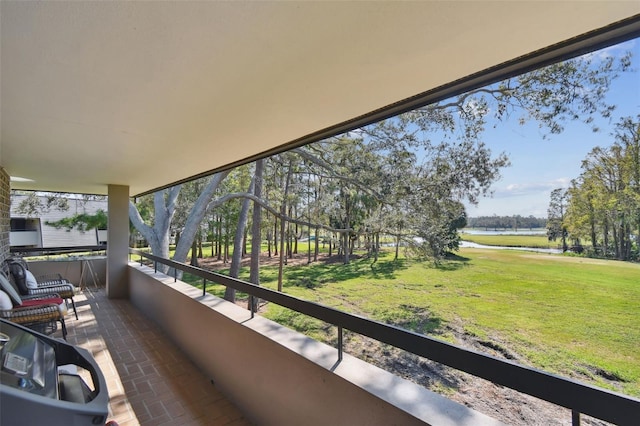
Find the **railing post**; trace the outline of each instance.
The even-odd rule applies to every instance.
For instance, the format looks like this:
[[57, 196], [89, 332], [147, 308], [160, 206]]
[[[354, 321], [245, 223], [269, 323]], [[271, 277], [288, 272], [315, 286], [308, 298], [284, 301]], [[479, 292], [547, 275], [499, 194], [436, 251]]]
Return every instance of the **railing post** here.
[[343, 357], [343, 330], [342, 326], [338, 326], [338, 361], [342, 361]]
[[252, 320], [254, 318], [255, 310], [255, 299], [253, 295], [250, 295], [250, 306], [251, 316]]
[[580, 426], [581, 422], [581, 416], [580, 412], [576, 411], [577, 410], [572, 410], [572, 426]]
[[177, 282], [177, 268], [173, 268], [174, 276], [174, 283]]
[[158, 263], [157, 261], [154, 261], [154, 273], [157, 273], [157, 269]]
[[206, 294], [206, 285], [207, 281], [206, 278], [203, 278], [203, 298]]

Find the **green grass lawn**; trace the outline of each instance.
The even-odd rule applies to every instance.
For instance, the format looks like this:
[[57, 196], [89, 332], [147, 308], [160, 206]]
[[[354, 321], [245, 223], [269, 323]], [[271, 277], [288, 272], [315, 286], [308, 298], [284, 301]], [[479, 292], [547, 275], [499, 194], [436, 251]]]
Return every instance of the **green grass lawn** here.
[[[481, 340], [495, 342], [519, 356], [519, 362], [640, 397], [640, 265], [629, 263], [513, 251], [462, 249], [456, 258], [443, 261], [440, 265], [404, 259], [393, 261], [390, 253], [373, 265], [369, 259], [357, 260], [348, 265], [336, 264], [316, 264], [286, 267], [284, 289], [286, 293], [451, 341], [455, 340], [452, 330], [459, 329]], [[271, 304], [266, 316], [306, 333], [317, 339], [334, 342], [336, 329], [322, 322]], [[261, 284], [271, 288], [276, 287], [277, 267], [261, 269]], [[213, 291], [221, 296], [223, 289], [219, 286]], [[246, 279], [249, 271], [243, 271], [242, 277]]]

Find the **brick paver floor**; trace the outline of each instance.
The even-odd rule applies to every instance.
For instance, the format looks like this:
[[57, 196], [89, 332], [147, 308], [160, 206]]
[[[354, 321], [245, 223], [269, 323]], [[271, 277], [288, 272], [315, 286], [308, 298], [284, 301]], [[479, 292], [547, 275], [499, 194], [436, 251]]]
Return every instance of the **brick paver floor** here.
[[[104, 289], [85, 288], [82, 294], [75, 297], [79, 317], [77, 321], [71, 312], [67, 316], [68, 342], [84, 348], [91, 352], [98, 363], [106, 379], [110, 399], [108, 419], [116, 421], [120, 426], [141, 425], [249, 425], [250, 423], [236, 407], [220, 393], [182, 352], [167, 339], [160, 329], [132, 306], [129, 301], [107, 299]], [[56, 337], [62, 334], [57, 331]]]

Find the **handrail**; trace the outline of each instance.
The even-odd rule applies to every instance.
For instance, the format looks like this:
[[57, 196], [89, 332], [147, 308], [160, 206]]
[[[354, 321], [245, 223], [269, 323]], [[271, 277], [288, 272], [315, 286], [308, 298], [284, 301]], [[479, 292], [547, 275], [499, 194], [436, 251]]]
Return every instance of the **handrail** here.
[[11, 253], [19, 253], [28, 255], [30, 253], [34, 253], [50, 255], [63, 254], [67, 254], [71, 253], [82, 252], [105, 251], [107, 247], [106, 243], [101, 245], [74, 246], [56, 247], [11, 247], [10, 250]]
[[457, 346], [434, 338], [311, 302], [273, 290], [213, 272], [163, 258], [130, 248], [129, 252], [148, 259], [157, 263], [201, 277], [206, 281], [217, 283], [313, 317], [334, 325], [366, 336], [470, 374], [567, 408], [573, 410], [573, 425], [579, 424], [579, 413], [586, 414], [610, 422], [623, 425], [636, 425], [640, 416], [640, 399], [607, 390], [484, 354]]

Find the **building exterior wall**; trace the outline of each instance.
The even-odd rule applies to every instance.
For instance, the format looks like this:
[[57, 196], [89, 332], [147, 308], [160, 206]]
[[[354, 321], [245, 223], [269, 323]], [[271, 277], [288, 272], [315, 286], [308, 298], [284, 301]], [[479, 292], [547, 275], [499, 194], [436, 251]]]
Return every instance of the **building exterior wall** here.
[[79, 231], [75, 229], [69, 231], [65, 229], [57, 229], [53, 226], [47, 225], [47, 222], [53, 222], [82, 213], [91, 214], [95, 214], [99, 209], [108, 212], [107, 201], [91, 200], [87, 201], [80, 199], [68, 198], [69, 210], [60, 210], [53, 208], [46, 212], [41, 212], [35, 217], [30, 217], [22, 213], [18, 212], [18, 207], [23, 200], [28, 197], [24, 195], [14, 194], [11, 198], [11, 218], [16, 218], [35, 219], [39, 222], [38, 229], [40, 241], [39, 247], [61, 247], [84, 246], [95, 245], [99, 244], [97, 236], [96, 230], [91, 230], [84, 232]]
[[9, 240], [10, 236], [10, 206], [11, 202], [10, 197], [10, 178], [8, 174], [4, 169], [0, 167], [0, 262], [2, 262], [9, 256], [10, 244]]

